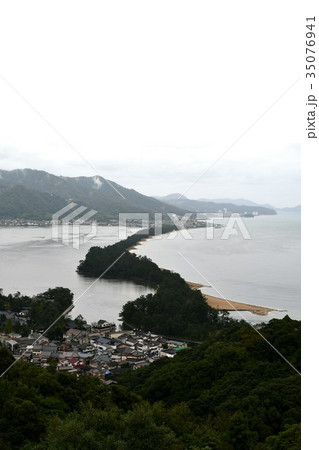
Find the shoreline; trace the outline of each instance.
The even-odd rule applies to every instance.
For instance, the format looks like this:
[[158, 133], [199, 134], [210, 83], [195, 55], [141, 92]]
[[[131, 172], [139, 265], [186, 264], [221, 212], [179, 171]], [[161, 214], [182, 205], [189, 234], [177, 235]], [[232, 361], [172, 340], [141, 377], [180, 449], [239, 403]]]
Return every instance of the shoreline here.
[[129, 252], [136, 249], [146, 241], [150, 240], [154, 237], [152, 236], [146, 236], [143, 238], [138, 242], [130, 247], [127, 248], [127, 252], [128, 250]]
[[[244, 303], [235, 301], [229, 299], [225, 299], [202, 293], [206, 300], [207, 304], [211, 307], [220, 311], [247, 311], [253, 314], [263, 316], [267, 316], [270, 312], [275, 311], [280, 311], [279, 309], [249, 304]], [[197, 283], [187, 281], [187, 284], [193, 289], [199, 289], [203, 287], [207, 287], [207, 286]]]
[[[220, 311], [242, 311], [249, 312], [256, 315], [263, 316], [267, 316], [270, 312], [277, 311], [282, 311], [282, 310], [274, 308], [257, 305], [253, 305], [228, 299], [225, 299], [207, 294], [202, 293], [208, 305], [212, 308], [216, 309]], [[140, 246], [146, 241], [150, 240], [155, 236], [145, 236], [136, 244], [128, 248], [128, 252], [136, 249]], [[211, 287], [197, 282], [185, 281], [191, 289], [197, 289], [199, 290], [204, 287]]]

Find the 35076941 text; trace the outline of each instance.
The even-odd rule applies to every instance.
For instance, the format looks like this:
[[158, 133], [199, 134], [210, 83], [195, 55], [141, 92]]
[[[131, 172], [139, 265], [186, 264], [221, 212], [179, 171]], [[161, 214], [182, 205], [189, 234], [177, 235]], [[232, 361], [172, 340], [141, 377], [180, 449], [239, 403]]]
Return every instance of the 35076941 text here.
[[307, 125], [306, 130], [308, 139], [313, 139], [317, 138], [316, 131], [316, 110], [318, 102], [316, 95], [314, 93], [314, 82], [316, 78], [316, 68], [315, 64], [316, 60], [316, 52], [315, 48], [316, 46], [315, 21], [315, 17], [306, 18], [306, 46], [305, 50], [306, 56], [306, 70], [305, 77], [308, 82], [307, 88], [312, 92], [307, 95]]

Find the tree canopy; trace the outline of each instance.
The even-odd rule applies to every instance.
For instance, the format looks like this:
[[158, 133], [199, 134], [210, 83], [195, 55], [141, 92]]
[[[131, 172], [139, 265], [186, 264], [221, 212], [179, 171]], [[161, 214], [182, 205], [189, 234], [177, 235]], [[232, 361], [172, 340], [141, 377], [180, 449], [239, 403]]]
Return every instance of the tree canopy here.
[[[162, 359], [145, 368], [125, 373], [116, 378], [119, 384], [109, 387], [95, 377], [74, 375], [55, 371], [51, 368], [43, 369], [25, 362], [17, 362], [0, 381], [0, 448], [5, 450], [16, 449], [58, 450], [63, 449], [146, 449], [205, 449], [228, 450], [255, 449], [259, 450], [286, 449], [296, 450], [300, 448], [300, 377], [247, 323], [234, 323], [225, 329], [216, 330], [198, 347], [182, 350], [174, 359]], [[300, 322], [285, 318], [281, 320], [273, 320], [261, 329], [262, 334], [271, 342], [275, 342], [278, 349], [296, 368], [300, 369]], [[11, 364], [12, 358], [8, 350], [0, 345], [0, 361], [2, 370]]]

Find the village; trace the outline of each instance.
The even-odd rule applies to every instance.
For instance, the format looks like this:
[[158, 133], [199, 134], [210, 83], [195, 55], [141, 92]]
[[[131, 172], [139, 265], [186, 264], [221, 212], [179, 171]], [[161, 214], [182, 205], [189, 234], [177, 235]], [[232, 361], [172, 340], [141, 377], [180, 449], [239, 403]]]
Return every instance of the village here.
[[151, 333], [138, 330], [122, 331], [116, 330], [115, 324], [100, 319], [98, 322], [87, 325], [83, 329], [75, 328], [70, 328], [64, 333], [62, 341], [50, 340], [39, 332], [31, 331], [27, 337], [23, 337], [19, 334], [13, 332], [0, 334], [0, 342], [10, 350], [16, 359], [30, 362], [44, 368], [52, 366], [58, 371], [73, 373], [78, 375], [97, 376], [107, 384], [117, 383], [111, 378], [125, 371], [132, 370], [147, 366], [156, 360], [162, 358], [172, 358], [180, 351], [187, 348], [187, 343], [162, 337]]

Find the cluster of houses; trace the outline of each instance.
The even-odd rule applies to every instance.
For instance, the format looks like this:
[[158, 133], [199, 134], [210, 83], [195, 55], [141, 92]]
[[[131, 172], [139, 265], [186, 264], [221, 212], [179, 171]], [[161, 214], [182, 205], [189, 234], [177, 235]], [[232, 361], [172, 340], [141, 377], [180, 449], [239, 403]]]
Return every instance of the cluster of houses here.
[[181, 350], [187, 347], [187, 343], [169, 339], [150, 333], [137, 330], [127, 331], [117, 331], [114, 324], [102, 320], [83, 329], [71, 328], [66, 331], [61, 341], [51, 341], [46, 337], [36, 332], [31, 332], [27, 338], [15, 333], [4, 334], [0, 335], [0, 341], [11, 350], [14, 356], [18, 359], [24, 360], [42, 367], [47, 367], [53, 364], [58, 371], [97, 376], [102, 379], [108, 384], [114, 383], [111, 377], [125, 371], [135, 369], [146, 366], [158, 359], [165, 357], [172, 358]]
[[22, 219], [16, 218], [18, 219], [0, 219], [0, 226], [8, 226], [12, 227], [15, 226], [50, 226], [52, 222], [47, 220], [32, 220]]

